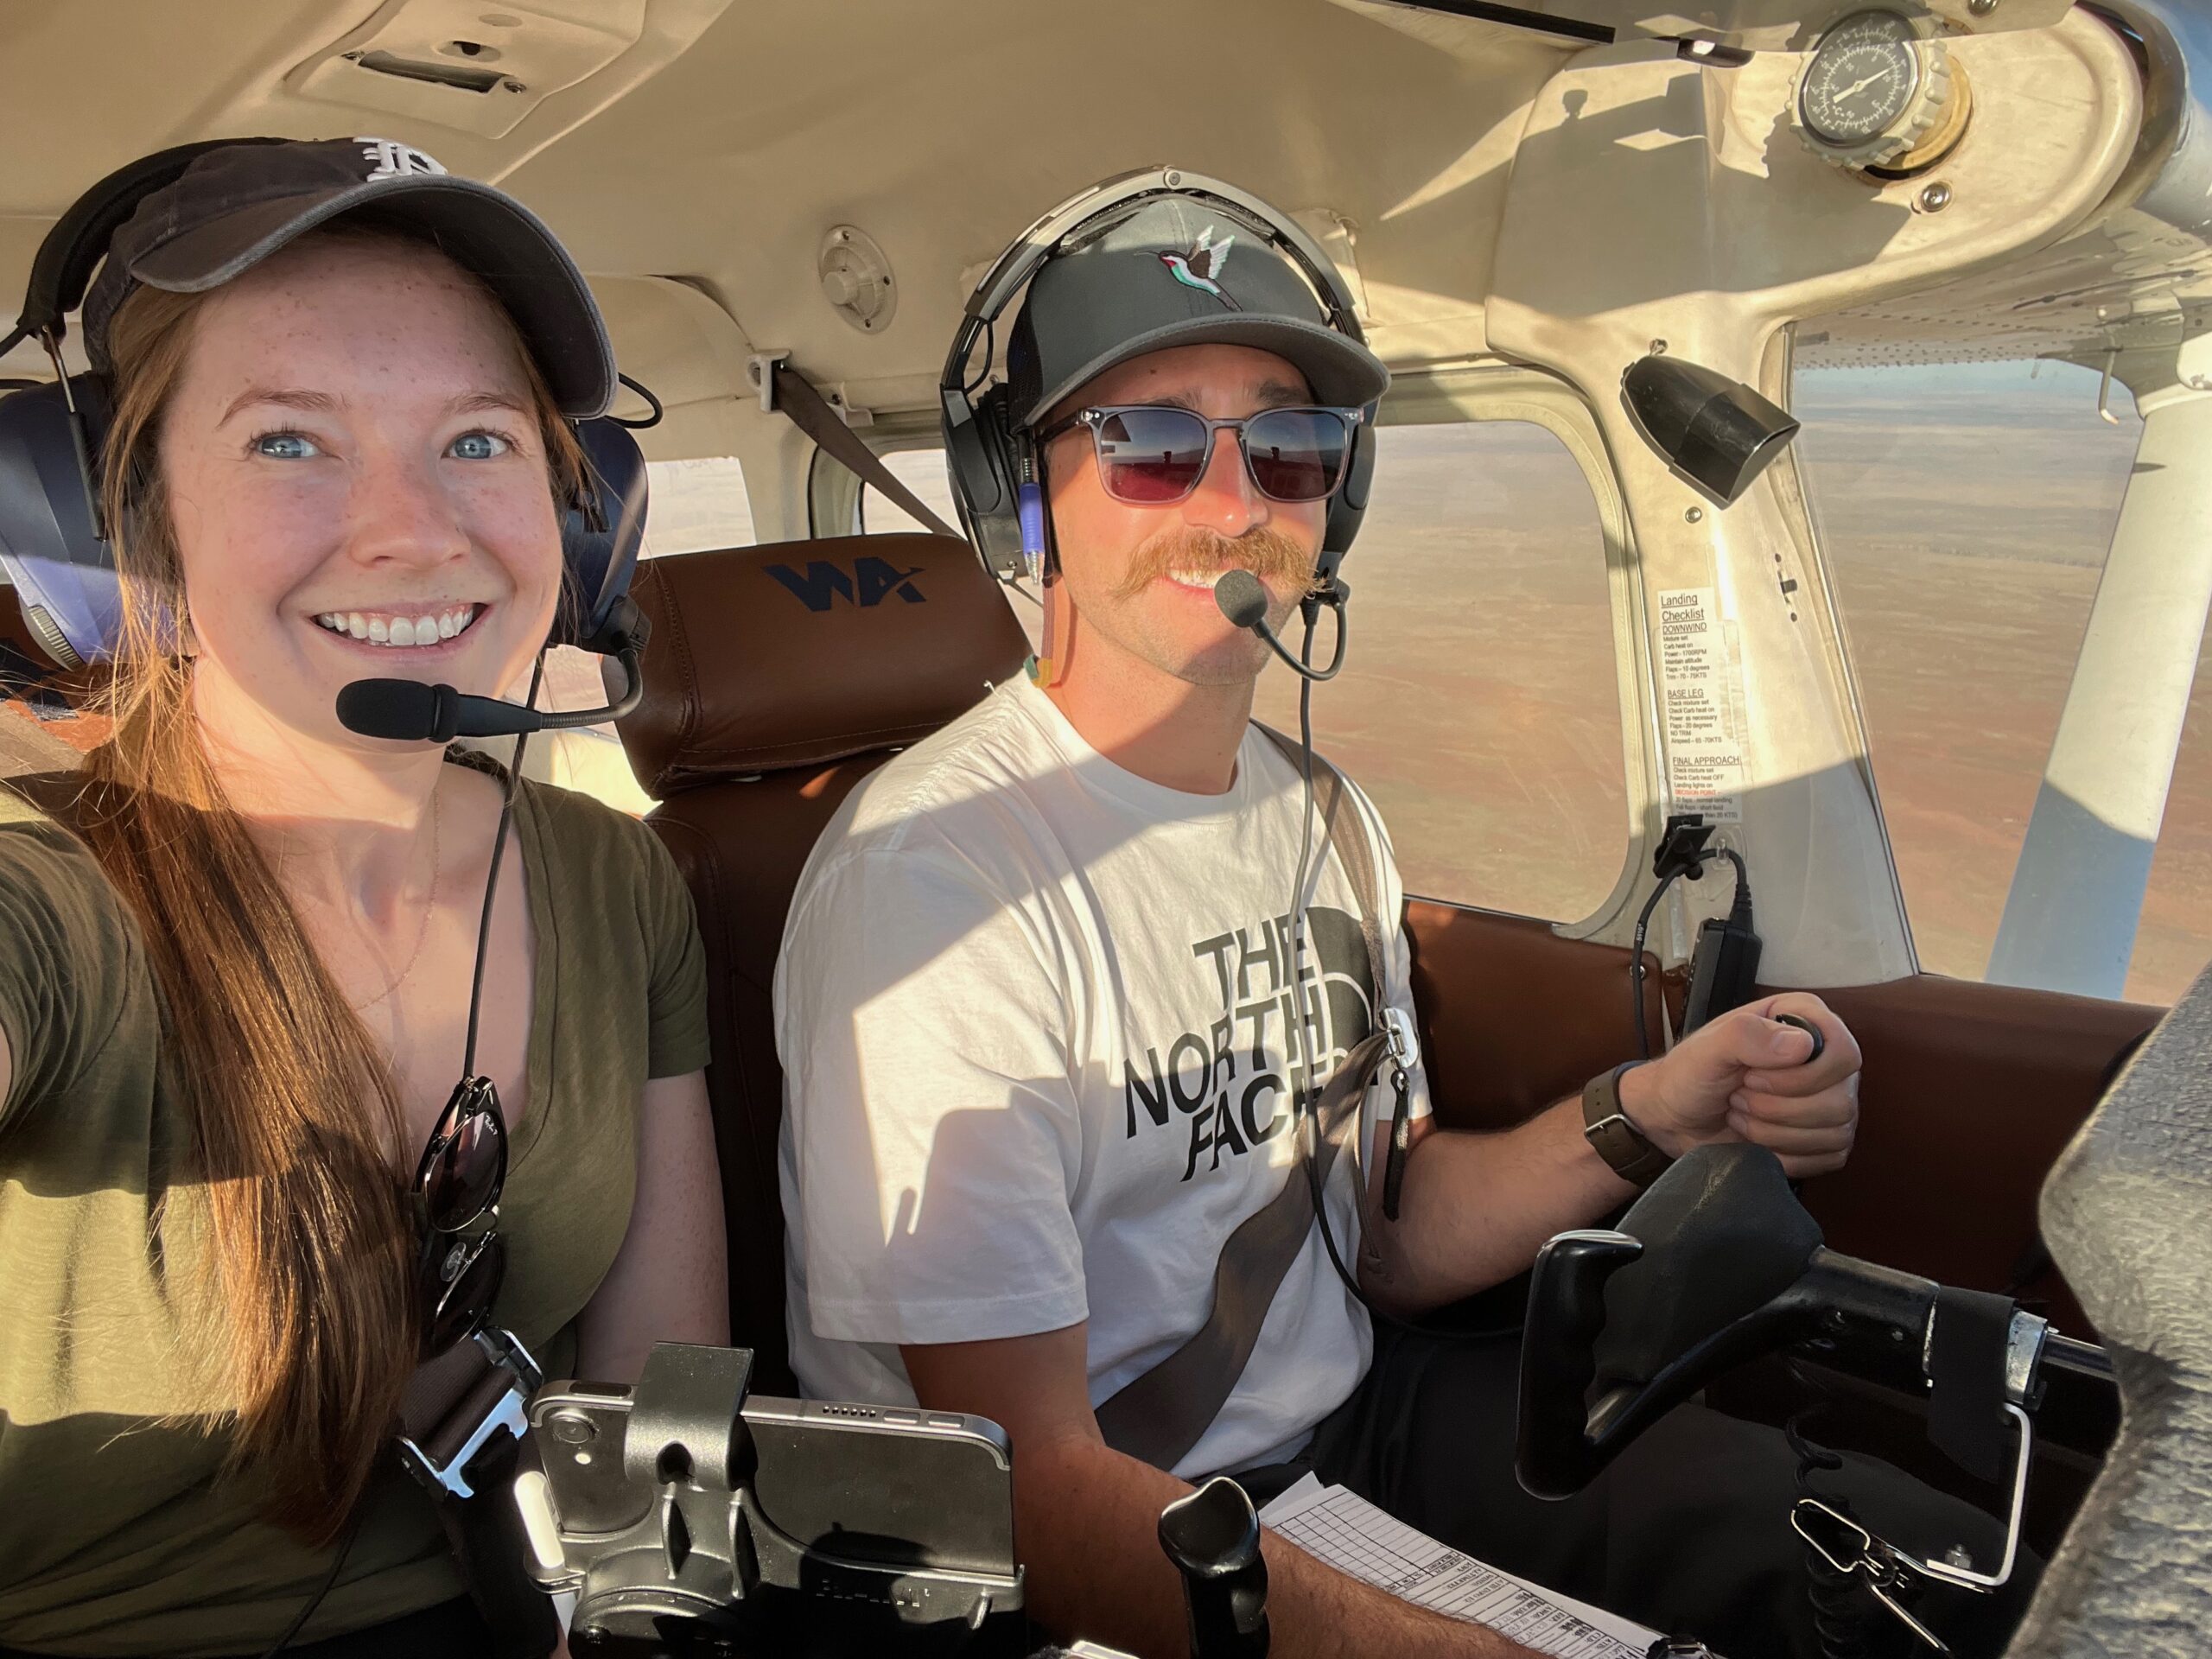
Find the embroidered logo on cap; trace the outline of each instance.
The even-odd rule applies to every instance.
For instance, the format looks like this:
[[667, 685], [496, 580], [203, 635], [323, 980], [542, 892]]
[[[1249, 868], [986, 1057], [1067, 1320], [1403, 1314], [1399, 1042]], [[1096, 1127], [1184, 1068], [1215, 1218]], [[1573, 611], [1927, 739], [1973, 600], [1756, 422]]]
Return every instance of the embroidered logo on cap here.
[[363, 145], [362, 156], [374, 164], [365, 176], [367, 181], [397, 176], [445, 174], [448, 170], [437, 161], [421, 149], [388, 139], [364, 136], [356, 137], [355, 142]]
[[1220, 288], [1217, 279], [1236, 240], [1234, 234], [1224, 238], [1217, 245], [1211, 241], [1214, 228], [1211, 224], [1203, 229], [1194, 246], [1186, 252], [1161, 252], [1157, 256], [1180, 284], [1211, 294], [1230, 310], [1242, 310], [1237, 302]]

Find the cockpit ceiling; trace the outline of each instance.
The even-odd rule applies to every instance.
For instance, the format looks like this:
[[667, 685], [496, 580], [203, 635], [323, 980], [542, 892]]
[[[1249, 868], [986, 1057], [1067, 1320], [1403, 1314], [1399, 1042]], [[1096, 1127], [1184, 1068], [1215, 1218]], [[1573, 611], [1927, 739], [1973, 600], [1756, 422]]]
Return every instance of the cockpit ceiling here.
[[[1165, 161], [1231, 180], [1300, 216], [1352, 270], [1378, 350], [1401, 368], [1484, 353], [1484, 307], [1514, 151], [1535, 94], [1583, 43], [1543, 33], [1373, 0], [1122, 0], [1107, 10], [1014, 0], [194, 0], [0, 8], [0, 293], [18, 294], [39, 238], [75, 194], [114, 167], [162, 146], [233, 133], [373, 133], [418, 145], [457, 170], [500, 181], [546, 217], [601, 285], [626, 368], [683, 379], [682, 365], [644, 361], [671, 332], [641, 276], [680, 277], [719, 300], [753, 349], [784, 349], [817, 381], [845, 384], [880, 408], [925, 407], [966, 287], [1008, 239], [1052, 203], [1099, 177]], [[606, 61], [569, 86], [518, 94], [527, 112], [511, 123], [427, 119], [440, 99], [480, 97], [327, 67], [345, 45], [405, 26], [497, 36], [497, 18], [538, 25], [598, 39]], [[1841, 0], [1521, 0], [1526, 9], [1612, 27], [1625, 40], [1694, 32], [1766, 48], [1800, 48]], [[839, 225], [862, 230], [887, 256], [899, 302], [887, 327], [863, 334], [823, 300], [817, 264], [825, 235]], [[2066, 0], [2010, 0], [1974, 29], [2038, 27], [2063, 13]], [[1844, 322], [1832, 338], [1910, 321], [1910, 306]], [[1965, 22], [1968, 0], [1935, 0]]]
[[[18, 292], [40, 235], [79, 190], [114, 167], [161, 146], [227, 133], [376, 133], [418, 145], [454, 168], [498, 179], [546, 217], [594, 277], [646, 274], [690, 278], [723, 302], [755, 346], [784, 348], [823, 381], [933, 384], [968, 280], [1044, 208], [1099, 177], [1166, 161], [1234, 181], [1287, 209], [1357, 224], [1356, 261], [1378, 320], [1433, 326], [1444, 351], [1478, 349], [1491, 244], [1522, 111], [1574, 43], [1496, 25], [1441, 20], [1480, 53], [1446, 50], [1331, 0], [1122, 0], [1109, 9], [1037, 4], [1030, 0], [592, 0], [605, 12], [638, 12], [639, 34], [694, 29], [696, 40], [631, 92], [592, 110], [560, 93], [496, 142], [371, 109], [309, 101], [287, 90], [286, 76], [379, 10], [296, 0], [149, 0], [144, 4], [0, 9], [0, 290]], [[894, 321], [872, 337], [851, 327], [822, 298], [817, 262], [826, 231], [856, 226], [885, 250], [900, 298]], [[452, 5], [464, 18], [496, 6]]]

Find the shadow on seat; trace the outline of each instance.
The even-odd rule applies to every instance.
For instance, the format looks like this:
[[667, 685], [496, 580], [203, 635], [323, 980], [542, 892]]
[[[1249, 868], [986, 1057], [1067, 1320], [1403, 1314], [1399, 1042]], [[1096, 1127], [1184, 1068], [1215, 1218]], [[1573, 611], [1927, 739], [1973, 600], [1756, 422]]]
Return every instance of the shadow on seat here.
[[763, 1392], [796, 1391], [789, 1367], [777, 1148], [783, 1094], [772, 1007], [772, 976], [792, 890], [818, 834], [857, 781], [888, 758], [969, 709], [995, 683], [1020, 672], [1029, 647], [1003, 594], [964, 542], [923, 534], [824, 539], [664, 557], [642, 566], [632, 592], [652, 625], [644, 701], [620, 731], [637, 779], [661, 804], [649, 816], [696, 898], [709, 975], [712, 1059], [708, 1074], [727, 1212], [733, 1341], [756, 1351], [755, 1386]]

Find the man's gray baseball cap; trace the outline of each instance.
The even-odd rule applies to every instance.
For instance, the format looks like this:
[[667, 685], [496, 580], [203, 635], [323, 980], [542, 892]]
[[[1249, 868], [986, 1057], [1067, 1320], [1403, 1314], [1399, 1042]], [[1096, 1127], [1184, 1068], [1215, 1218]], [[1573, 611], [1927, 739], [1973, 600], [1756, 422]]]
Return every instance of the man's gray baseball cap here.
[[519, 202], [488, 184], [448, 174], [426, 153], [388, 139], [356, 138], [321, 141], [242, 140], [199, 156], [174, 182], [145, 196], [115, 232], [81, 311], [87, 353], [95, 368], [107, 370], [107, 329], [123, 300], [139, 285], [194, 294], [226, 283], [311, 229], [361, 209], [423, 232], [457, 264], [482, 280], [511, 315], [560, 410], [573, 419], [604, 414], [617, 385], [613, 354], [601, 314], [586, 280], [551, 231]]
[[1326, 308], [1291, 258], [1244, 226], [1188, 198], [1169, 195], [1154, 200], [1092, 238], [1049, 260], [1037, 271], [1008, 340], [1007, 361], [1013, 410], [1021, 426], [1033, 426], [1085, 384], [1122, 362], [1164, 349], [1207, 342], [1245, 346], [1275, 353], [1300, 370], [1319, 404], [1351, 408], [1374, 402], [1389, 385], [1389, 370], [1367, 347], [1329, 326]]

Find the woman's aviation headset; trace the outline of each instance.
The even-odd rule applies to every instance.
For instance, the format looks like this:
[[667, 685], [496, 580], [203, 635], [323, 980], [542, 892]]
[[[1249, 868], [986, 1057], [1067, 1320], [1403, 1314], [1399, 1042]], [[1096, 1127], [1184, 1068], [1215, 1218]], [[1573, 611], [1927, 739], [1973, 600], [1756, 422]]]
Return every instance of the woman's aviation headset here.
[[[56, 223], [35, 257], [22, 315], [0, 353], [29, 338], [40, 340], [54, 364], [56, 379], [0, 397], [0, 565], [16, 588], [28, 626], [55, 661], [68, 668], [111, 658], [121, 645], [122, 607], [111, 542], [99, 507], [99, 465], [111, 406], [106, 376], [97, 371], [68, 374], [60, 354], [67, 315], [79, 308], [111, 238], [145, 197], [175, 182], [193, 162], [214, 150], [289, 141], [262, 138], [213, 141], [176, 147], [134, 162], [97, 182]], [[621, 423], [601, 416], [571, 420], [592, 475], [587, 494], [564, 507], [563, 540], [566, 594], [547, 644], [575, 645], [621, 661], [628, 685], [607, 709], [553, 715], [404, 680], [357, 681], [340, 699], [340, 720], [370, 735], [437, 740], [593, 723], [628, 712], [642, 692], [643, 620], [627, 594], [643, 534], [647, 498], [644, 457]]]
[[[1103, 181], [1079, 193], [1042, 216], [1006, 250], [972, 292], [941, 376], [940, 396], [949, 472], [961, 521], [989, 569], [1004, 582], [1041, 575], [1050, 552], [1051, 534], [1033, 435], [1017, 422], [1011, 386], [1002, 383], [974, 396], [990, 370], [990, 346], [998, 320], [1044, 264], [1166, 194], [1190, 198], [1207, 212], [1268, 244], [1289, 258], [1315, 294], [1320, 321], [1364, 346], [1351, 292], [1328, 257], [1304, 229], [1254, 196], [1218, 181], [1176, 168], [1152, 168]], [[1344, 480], [1331, 503], [1316, 573], [1317, 587], [1329, 588], [1363, 518], [1375, 457], [1371, 404], [1351, 434]], [[984, 361], [970, 371], [977, 340], [985, 342]]]

